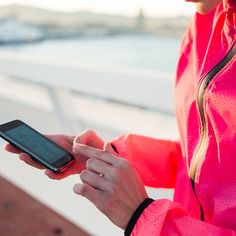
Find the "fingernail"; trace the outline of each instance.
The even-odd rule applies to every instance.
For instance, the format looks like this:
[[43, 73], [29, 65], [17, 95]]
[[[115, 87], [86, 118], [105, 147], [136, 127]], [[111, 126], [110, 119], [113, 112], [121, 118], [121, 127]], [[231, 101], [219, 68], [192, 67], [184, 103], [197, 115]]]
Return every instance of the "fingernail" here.
[[75, 144], [79, 142], [79, 136], [76, 136], [73, 141], [74, 143]]
[[81, 186], [81, 184], [75, 184], [73, 188], [73, 191], [78, 194], [80, 190]]

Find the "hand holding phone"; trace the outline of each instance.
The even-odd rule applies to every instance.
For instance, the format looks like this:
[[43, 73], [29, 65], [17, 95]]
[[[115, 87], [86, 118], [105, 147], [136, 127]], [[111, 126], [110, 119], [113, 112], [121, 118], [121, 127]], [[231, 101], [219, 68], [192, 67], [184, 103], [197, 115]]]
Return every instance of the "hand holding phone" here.
[[[56, 136], [52, 136], [57, 143], [44, 136], [23, 122], [18, 120], [14, 120], [5, 124], [0, 125], [0, 136], [10, 143], [11, 145], [7, 145], [7, 150], [12, 152], [19, 153], [18, 149], [19, 150], [24, 153], [27, 153], [34, 161], [28, 159], [29, 163], [30, 164], [38, 168], [42, 167], [41, 169], [44, 167], [56, 173], [62, 173], [66, 170], [71, 167], [74, 161], [74, 158], [69, 151], [72, 150], [73, 141], [71, 137], [69, 142], [68, 140], [68, 136]], [[67, 150], [63, 149], [67, 146]], [[60, 147], [60, 141], [62, 145]], [[27, 154], [22, 154], [25, 156]], [[16, 148], [13, 148], [12, 145]]]
[[12, 145], [12, 144], [8, 143], [4, 146], [6, 151], [14, 154], [18, 154], [21, 161], [23, 161], [27, 164], [31, 166], [41, 170], [45, 170], [45, 173], [49, 178], [58, 180], [74, 174], [80, 174], [81, 170], [83, 170], [87, 159], [83, 158], [82, 156], [72, 152], [73, 146], [74, 136], [62, 135], [46, 135], [46, 137], [56, 143], [60, 146], [62, 147], [74, 156], [75, 160], [75, 162], [70, 166], [69, 166], [67, 170], [61, 173], [56, 173], [47, 169], [46, 168], [46, 167], [35, 161], [28, 154], [23, 152]]
[[[73, 151], [73, 148], [76, 143], [84, 144], [98, 149], [103, 149], [104, 142], [94, 131], [88, 130], [76, 136], [60, 135], [46, 135], [46, 138], [57, 144], [69, 153], [74, 156], [74, 163], [69, 166], [65, 171], [61, 173], [52, 171], [47, 169], [45, 173], [49, 178], [58, 180], [74, 174], [80, 174], [82, 170], [86, 169], [86, 164], [88, 157], [77, 153]], [[17, 148], [10, 143], [5, 146], [6, 151], [19, 155], [20, 159], [29, 165], [39, 169], [45, 169], [48, 168], [31, 158], [29, 154]]]

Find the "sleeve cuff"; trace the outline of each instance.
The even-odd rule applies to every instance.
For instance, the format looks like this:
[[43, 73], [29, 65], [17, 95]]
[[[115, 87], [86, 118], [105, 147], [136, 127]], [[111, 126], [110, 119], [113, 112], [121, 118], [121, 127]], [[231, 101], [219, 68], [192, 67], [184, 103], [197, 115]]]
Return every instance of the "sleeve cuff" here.
[[118, 154], [119, 154], [119, 153], [116, 147], [112, 142], [111, 145], [114, 151]]
[[154, 202], [154, 200], [150, 198], [148, 198], [144, 200], [138, 207], [132, 216], [125, 230], [124, 235], [126, 236], [130, 236], [139, 218], [142, 214], [145, 209], [153, 202]]

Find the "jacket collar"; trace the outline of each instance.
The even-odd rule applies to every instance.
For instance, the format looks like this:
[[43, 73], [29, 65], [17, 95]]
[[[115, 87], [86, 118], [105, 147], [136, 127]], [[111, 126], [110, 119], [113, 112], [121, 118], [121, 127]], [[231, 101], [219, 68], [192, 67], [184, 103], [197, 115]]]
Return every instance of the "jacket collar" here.
[[236, 0], [223, 0], [224, 4], [224, 8], [225, 12], [230, 13], [236, 13]]
[[233, 37], [235, 37], [236, 33], [236, 0], [223, 0], [224, 10], [224, 11], [226, 14], [226, 22], [228, 34], [232, 36]]

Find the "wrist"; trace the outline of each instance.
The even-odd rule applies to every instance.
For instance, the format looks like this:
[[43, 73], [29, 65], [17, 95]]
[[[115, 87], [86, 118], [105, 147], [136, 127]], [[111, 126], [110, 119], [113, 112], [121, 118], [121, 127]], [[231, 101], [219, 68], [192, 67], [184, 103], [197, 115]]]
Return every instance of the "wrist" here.
[[152, 203], [154, 202], [154, 200], [150, 198], [146, 198], [138, 207], [133, 214], [130, 219], [127, 226], [126, 225], [125, 233], [124, 231], [125, 236], [130, 236], [139, 218], [147, 207]]

